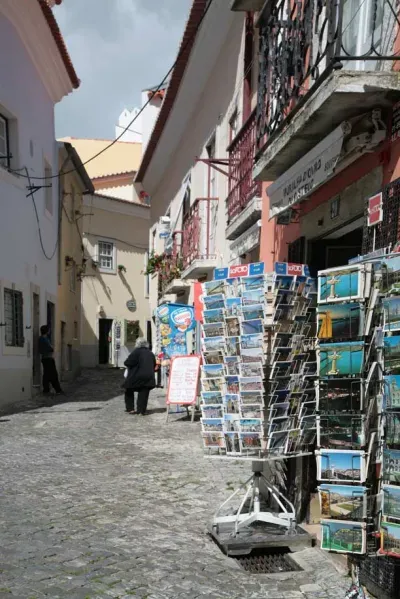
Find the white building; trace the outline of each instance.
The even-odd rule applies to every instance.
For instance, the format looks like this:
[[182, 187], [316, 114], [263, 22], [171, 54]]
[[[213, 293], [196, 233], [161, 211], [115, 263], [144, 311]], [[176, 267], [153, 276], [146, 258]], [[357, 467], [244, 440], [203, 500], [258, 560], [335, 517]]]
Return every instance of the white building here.
[[49, 3], [43, 0], [3, 0], [0, 4], [0, 54], [8, 59], [0, 61], [0, 201], [2, 209], [0, 234], [0, 407], [30, 398], [40, 384], [40, 361], [37, 344], [40, 326], [47, 323], [54, 328], [57, 291], [57, 243], [59, 223], [59, 192], [58, 179], [52, 177], [58, 174], [58, 156], [54, 127], [54, 105], [80, 85]]
[[[200, 25], [200, 20], [208, 4], [206, 0], [193, 0], [180, 51], [157, 120], [145, 149], [136, 181], [150, 195], [152, 228], [150, 238], [150, 251], [158, 254], [167, 253], [162, 271], [153, 274], [150, 287], [150, 305], [152, 313], [161, 302], [193, 303], [193, 281], [202, 281], [212, 278], [214, 269], [225, 264], [238, 264], [258, 261], [261, 211], [260, 186], [252, 180], [254, 144], [257, 62], [257, 40], [253, 16], [231, 12], [229, 1], [214, 0]], [[170, 236], [165, 232], [169, 222]]]

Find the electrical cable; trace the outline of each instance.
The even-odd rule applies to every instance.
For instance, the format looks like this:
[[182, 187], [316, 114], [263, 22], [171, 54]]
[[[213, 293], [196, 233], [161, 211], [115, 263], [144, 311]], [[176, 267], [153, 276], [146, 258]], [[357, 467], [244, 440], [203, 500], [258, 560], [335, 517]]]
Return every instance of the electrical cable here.
[[[175, 68], [182, 55], [184, 54], [188, 46], [194, 41], [201, 26], [213, 3], [213, 0], [210, 0], [204, 11], [195, 30], [188, 40], [180, 48], [176, 59], [163, 79], [156, 89], [152, 91], [152, 93], [146, 102], [128, 125], [123, 130], [120, 135], [115, 138], [112, 142], [93, 156], [81, 164], [84, 166], [105, 152], [119, 141], [124, 134], [133, 124], [143, 112], [145, 108], [149, 105], [152, 99], [163, 86]], [[60, 177], [60, 173], [48, 177], [41, 177], [25, 175], [18, 175], [27, 178], [30, 180], [45, 180], [56, 179]], [[63, 173], [64, 176], [79, 170], [75, 168]], [[7, 169], [11, 172], [18, 172], [18, 170]]]

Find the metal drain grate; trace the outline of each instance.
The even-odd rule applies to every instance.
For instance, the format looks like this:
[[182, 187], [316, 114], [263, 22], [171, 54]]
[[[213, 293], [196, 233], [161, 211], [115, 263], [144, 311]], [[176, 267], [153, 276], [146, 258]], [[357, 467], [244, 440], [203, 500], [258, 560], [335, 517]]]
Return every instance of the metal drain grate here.
[[245, 571], [254, 574], [272, 574], [285, 572], [300, 571], [301, 567], [293, 560], [289, 557], [290, 550], [285, 547], [285, 548], [253, 550], [249, 555], [239, 556], [235, 556], [234, 558]]

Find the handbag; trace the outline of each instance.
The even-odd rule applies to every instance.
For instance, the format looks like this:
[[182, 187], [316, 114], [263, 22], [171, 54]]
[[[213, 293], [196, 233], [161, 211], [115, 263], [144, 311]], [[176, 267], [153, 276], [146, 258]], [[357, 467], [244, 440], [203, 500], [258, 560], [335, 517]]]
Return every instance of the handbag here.
[[125, 368], [124, 373], [124, 378], [126, 379], [128, 376], [128, 372], [129, 374], [128, 368]]

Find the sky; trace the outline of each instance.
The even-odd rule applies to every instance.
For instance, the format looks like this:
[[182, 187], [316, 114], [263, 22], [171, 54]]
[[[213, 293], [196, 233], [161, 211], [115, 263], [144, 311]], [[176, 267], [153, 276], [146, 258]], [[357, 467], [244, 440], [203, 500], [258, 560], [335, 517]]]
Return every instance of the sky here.
[[81, 84], [79, 88], [62, 101], [56, 108], [56, 137], [72, 136], [76, 137], [113, 138], [118, 117], [124, 108], [131, 109], [141, 104], [141, 90], [159, 84], [175, 60], [191, 5], [191, 0], [63, 0], [62, 4], [55, 8], [55, 14]]

